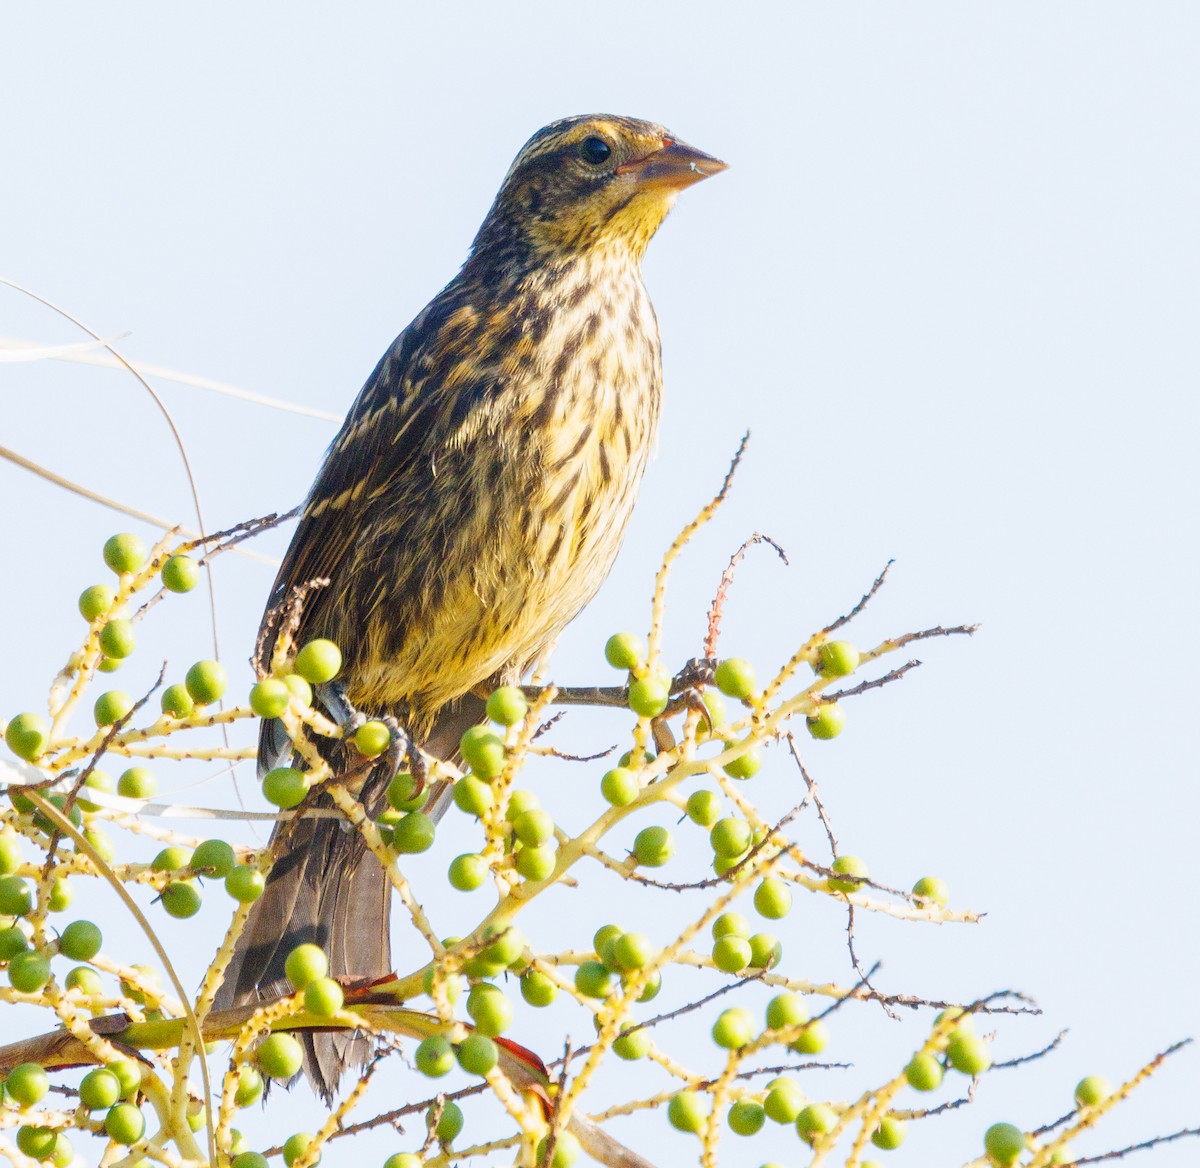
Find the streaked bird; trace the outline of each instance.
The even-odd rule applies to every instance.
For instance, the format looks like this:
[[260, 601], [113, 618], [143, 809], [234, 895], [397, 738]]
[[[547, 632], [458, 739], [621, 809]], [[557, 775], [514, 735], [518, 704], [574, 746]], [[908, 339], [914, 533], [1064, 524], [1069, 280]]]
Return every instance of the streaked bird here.
[[[451, 759], [464, 729], [482, 719], [483, 698], [496, 686], [517, 681], [596, 593], [619, 549], [656, 433], [662, 394], [657, 320], [641, 278], [642, 254], [681, 190], [726, 167], [657, 124], [616, 116], [578, 116], [554, 122], [536, 133], [516, 156], [458, 274], [395, 340], [365, 384], [326, 455], [271, 593], [266, 620], [297, 586], [320, 577], [330, 581], [306, 600], [296, 642], [327, 636], [344, 651], [342, 686], [351, 707], [371, 717], [390, 716], [430, 754]], [[217, 1004], [219, 1008], [289, 993], [283, 961], [295, 945], [312, 940], [327, 949], [331, 976], [380, 977], [392, 969], [388, 926], [390, 883], [359, 837], [334, 819], [302, 818], [284, 838], [265, 893], [254, 905]], [[365, 1059], [367, 1042], [342, 1035], [307, 1035], [306, 1071], [318, 1092], [329, 1101], [347, 1064]], [[277, 724], [264, 722], [260, 739], [259, 773], [287, 761], [292, 746]], [[391, 769], [379, 766], [359, 792], [369, 811], [381, 808]], [[265, 625], [264, 660], [270, 661], [273, 637]], [[330, 755], [343, 770], [352, 754]]]

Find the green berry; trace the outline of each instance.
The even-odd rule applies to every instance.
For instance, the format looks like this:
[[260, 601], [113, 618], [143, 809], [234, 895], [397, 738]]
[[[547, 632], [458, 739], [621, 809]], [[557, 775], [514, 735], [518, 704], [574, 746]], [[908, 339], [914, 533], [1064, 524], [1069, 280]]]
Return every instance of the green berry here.
[[87, 920], [76, 920], [67, 925], [59, 939], [59, 952], [65, 957], [74, 961], [90, 961], [99, 951], [102, 945], [102, 933], [98, 926]]
[[657, 676], [649, 675], [632, 681], [629, 687], [628, 702], [630, 709], [641, 717], [656, 717], [664, 712], [669, 702], [670, 686], [668, 682]]
[[428, 802], [429, 788], [423, 784], [418, 791], [418, 780], [411, 773], [400, 771], [392, 778], [387, 789], [388, 804], [397, 811], [408, 812], [419, 810]]
[[522, 812], [540, 807], [540, 801], [534, 792], [526, 789], [513, 789], [510, 794], [509, 801], [506, 808], [505, 818], [510, 823]]
[[135, 799], [149, 799], [155, 796], [157, 792], [157, 783], [154, 774], [145, 767], [130, 767], [120, 775], [117, 785], [117, 793], [123, 797]]
[[187, 847], [173, 845], [160, 850], [150, 864], [150, 870], [158, 872], [173, 872], [188, 867], [191, 862], [193, 854]]
[[647, 867], [660, 867], [666, 864], [674, 854], [675, 846], [673, 836], [667, 828], [659, 826], [650, 826], [640, 831], [634, 839], [633, 854], [638, 864]]
[[803, 999], [798, 993], [786, 992], [774, 997], [769, 1001], [766, 1012], [766, 1021], [768, 1029], [779, 1030], [803, 1024], [809, 1020], [809, 1012]]
[[956, 1070], [973, 1077], [983, 1073], [991, 1067], [991, 1060], [986, 1042], [977, 1036], [960, 1028], [951, 1035], [947, 1048], [948, 1063]]
[[189, 864], [198, 875], [222, 880], [233, 870], [236, 860], [234, 850], [224, 839], [210, 839], [202, 842], [197, 846]]
[[763, 932], [752, 935], [749, 939], [749, 943], [751, 956], [749, 964], [751, 968], [769, 968], [778, 965], [782, 957], [782, 946], [778, 938], [773, 934]]
[[[617, 939], [623, 935], [623, 930], [614, 923], [608, 923], [595, 930], [592, 941], [594, 950], [601, 961], [606, 960], [606, 951]], [[610, 964], [610, 968], [615, 968], [615, 959]]]
[[162, 567], [161, 576], [164, 587], [174, 593], [186, 593], [192, 590], [199, 581], [200, 573], [199, 565], [192, 557], [185, 554], [177, 554], [168, 558]]
[[1083, 1078], [1075, 1087], [1074, 1096], [1076, 1104], [1081, 1108], [1095, 1106], [1101, 1103], [1111, 1095], [1113, 1090], [1111, 1083], [1102, 1076], [1093, 1075]]
[[385, 723], [375, 720], [366, 722], [357, 729], [354, 736], [355, 748], [366, 757], [372, 758], [383, 754], [389, 747], [391, 743], [391, 732]]
[[231, 1168], [269, 1168], [269, 1162], [264, 1154], [256, 1151], [241, 1151], [231, 1159]]
[[254, 713], [263, 718], [277, 718], [288, 708], [291, 692], [285, 681], [274, 677], [267, 677], [257, 682], [250, 690], [249, 703]]
[[483, 938], [488, 944], [481, 954], [485, 959], [499, 964], [503, 967], [509, 967], [523, 956], [527, 948], [527, 942], [520, 930], [512, 926], [505, 927], [489, 926], [485, 929]]
[[845, 641], [833, 641], [822, 645], [819, 652], [817, 670], [823, 677], [834, 678], [846, 676], [854, 672], [860, 662], [860, 654], [855, 646]]
[[766, 919], [781, 919], [787, 915], [792, 905], [792, 895], [789, 885], [784, 881], [776, 877], [767, 877], [756, 889], [753, 900], [756, 911]]
[[122, 663], [121, 659], [106, 657], [102, 657], [99, 662], [97, 667], [100, 672], [109, 673], [117, 671], [120, 667]]
[[578, 1159], [582, 1149], [578, 1139], [568, 1130], [559, 1131], [552, 1155], [547, 1162], [548, 1136], [543, 1137], [538, 1144], [535, 1157], [538, 1165], [547, 1168], [570, 1168]]
[[465, 1123], [465, 1118], [461, 1109], [457, 1104], [451, 1101], [447, 1101], [444, 1106], [434, 1134], [439, 1141], [446, 1144], [451, 1143], [461, 1132]]
[[651, 1001], [658, 996], [662, 985], [661, 972], [655, 971], [647, 977], [644, 988], [637, 999], [638, 1002], [643, 1003]]
[[452, 797], [456, 806], [465, 813], [481, 819], [494, 806], [494, 794], [489, 783], [470, 773], [455, 782], [452, 789]]
[[753, 1038], [756, 1031], [756, 1024], [750, 1011], [742, 1007], [733, 1007], [723, 1011], [718, 1017], [712, 1028], [712, 1037], [716, 1045], [725, 1049], [734, 1049], [747, 1045]]
[[730, 1107], [727, 1117], [728, 1126], [735, 1134], [748, 1137], [757, 1134], [764, 1126], [766, 1115], [763, 1105], [753, 1100], [746, 1099], [737, 1101]]
[[924, 900], [943, 908], [949, 902], [949, 890], [945, 882], [939, 878], [931, 876], [926, 876], [918, 880], [913, 886], [912, 894], [920, 900]]
[[134, 1103], [122, 1102], [111, 1107], [105, 1118], [104, 1128], [109, 1137], [115, 1142], [122, 1145], [131, 1145], [137, 1143], [144, 1135], [146, 1124], [141, 1110]]
[[506, 756], [504, 744], [501, 738], [485, 726], [472, 726], [460, 738], [460, 751], [465, 762], [478, 777], [485, 779], [495, 778], [502, 772]]
[[80, 1101], [86, 1107], [93, 1110], [106, 1110], [116, 1104], [122, 1097], [121, 1085], [116, 1075], [106, 1068], [97, 1068], [87, 1073], [81, 1081], [79, 1088]]
[[588, 961], [582, 963], [576, 970], [574, 980], [576, 988], [582, 995], [596, 999], [603, 999], [610, 990], [612, 983], [612, 973], [602, 961]]
[[469, 1074], [485, 1076], [498, 1064], [498, 1048], [492, 1039], [480, 1033], [474, 1033], [467, 1037], [460, 1046], [457, 1053], [459, 1065]]
[[499, 688], [492, 692], [487, 701], [486, 712], [491, 720], [503, 726], [514, 726], [523, 721], [528, 712], [528, 703], [524, 694], [518, 686], [507, 685]]
[[835, 701], [821, 703], [816, 712], [807, 718], [807, 727], [810, 734], [814, 739], [826, 740], [836, 738], [841, 732], [845, 723], [845, 714], [839, 703]]
[[438, 970], [433, 965], [425, 970], [423, 977], [424, 992], [430, 996], [434, 996], [435, 981], [440, 984], [449, 1003], [454, 1004], [460, 996], [465, 980], [459, 975], [453, 975], [438, 977]]
[[623, 933], [612, 941], [612, 955], [619, 970], [629, 971], [639, 969], [650, 963], [655, 954], [655, 949], [649, 938], [644, 933]]
[[431, 817], [419, 811], [412, 811], [405, 815], [395, 827], [392, 845], [397, 852], [403, 854], [416, 854], [424, 852], [433, 846], [435, 835], [435, 823]]
[[110, 537], [105, 543], [103, 549], [103, 558], [106, 565], [113, 571], [119, 574], [132, 572], [141, 567], [147, 557], [144, 543], [135, 535], [128, 533], [122, 533]]
[[828, 1045], [829, 1041], [828, 1029], [823, 1020], [815, 1019], [808, 1023], [795, 1042], [789, 1044], [789, 1049], [799, 1054], [806, 1055], [813, 1055], [821, 1053]]
[[17, 876], [7, 876], [0, 879], [0, 915], [18, 917], [26, 915], [32, 910], [34, 903], [33, 887], [24, 878]]
[[237, 1107], [244, 1108], [253, 1105], [262, 1097], [264, 1086], [263, 1078], [256, 1069], [248, 1065], [243, 1065], [238, 1071], [234, 1100]]
[[[87, 777], [84, 784], [85, 788], [110, 794], [115, 792], [115, 783], [110, 775], [103, 771], [93, 770]], [[99, 809], [99, 804], [80, 797], [77, 801], [77, 806], [88, 813]]]
[[794, 1123], [804, 1106], [806, 1097], [799, 1084], [793, 1078], [781, 1077], [768, 1084], [769, 1089], [763, 1103], [766, 1116], [774, 1122], [782, 1124]]
[[293, 948], [288, 954], [285, 961], [285, 974], [295, 989], [302, 989], [312, 982], [328, 976], [328, 960], [324, 951], [320, 946], [313, 943], [303, 943]]
[[738, 973], [750, 964], [752, 953], [749, 941], [741, 937], [726, 935], [715, 941], [712, 952], [712, 960], [718, 970], [728, 973]]
[[49, 1081], [46, 1072], [39, 1064], [27, 1062], [16, 1066], [9, 1074], [4, 1086], [5, 1094], [21, 1107], [28, 1107], [37, 1103], [49, 1090]]
[[257, 868], [246, 866], [240, 866], [234, 868], [225, 878], [225, 888], [228, 894], [239, 903], [248, 904], [258, 899], [265, 889], [265, 878]]
[[464, 854], [456, 857], [451, 863], [448, 870], [448, 878], [450, 885], [458, 891], [468, 892], [480, 888], [488, 874], [489, 868], [487, 860], [481, 854]]
[[542, 845], [554, 837], [554, 822], [552, 817], [542, 809], [532, 809], [520, 813], [512, 821], [514, 834], [525, 846], [536, 847]]
[[646, 1056], [651, 1047], [651, 1038], [648, 1031], [643, 1028], [620, 1035], [614, 1040], [612, 1048], [614, 1053], [620, 1058], [627, 1061], [635, 1061]]
[[679, 1131], [687, 1133], [697, 1133], [704, 1127], [707, 1117], [702, 1094], [692, 1091], [681, 1091], [669, 1101], [667, 1113], [669, 1123]]
[[38, 992], [49, 982], [51, 974], [49, 960], [36, 950], [27, 950], [17, 954], [10, 959], [8, 967], [9, 980], [13, 988], [19, 992], [32, 994]]
[[192, 665], [185, 676], [186, 689], [196, 704], [201, 706], [217, 702], [223, 695], [227, 687], [227, 675], [225, 669], [219, 662], [211, 660], [202, 660]]
[[132, 654], [136, 646], [136, 637], [132, 621], [125, 618], [114, 618], [106, 622], [100, 631], [98, 640], [101, 651], [109, 658], [124, 659]]
[[606, 643], [604, 652], [606, 660], [613, 668], [624, 670], [630, 670], [639, 666], [645, 657], [645, 648], [640, 638], [634, 633], [617, 633], [610, 637]]
[[168, 716], [181, 719], [189, 716], [195, 711], [195, 703], [192, 697], [188, 692], [186, 686], [180, 683], [175, 683], [165, 689], [161, 697], [160, 706], [163, 713]]
[[292, 698], [297, 700], [303, 706], [311, 707], [313, 700], [313, 692], [311, 686], [305, 679], [294, 673], [289, 673], [281, 678]]
[[434, 1078], [443, 1077], [453, 1068], [455, 1061], [454, 1050], [449, 1040], [442, 1035], [432, 1035], [422, 1040], [415, 1053], [415, 1061], [418, 1071], [428, 1077]]
[[870, 1139], [873, 1145], [883, 1150], [896, 1150], [904, 1141], [907, 1133], [906, 1128], [906, 1123], [902, 1120], [892, 1116], [885, 1116], [871, 1135]]
[[135, 704], [134, 699], [127, 693], [123, 691], [106, 691], [99, 696], [94, 704], [93, 711], [95, 721], [98, 727], [104, 727], [112, 725], [129, 715], [133, 709]]
[[303, 1061], [303, 1049], [299, 1041], [289, 1033], [274, 1033], [267, 1036], [259, 1045], [255, 1054], [258, 1065], [262, 1072], [271, 1078], [280, 1081], [287, 1081], [299, 1072]]
[[915, 1090], [926, 1092], [935, 1090], [941, 1084], [944, 1072], [940, 1061], [931, 1054], [924, 1052], [917, 1052], [904, 1069], [907, 1083]]
[[84, 965], [77, 965], [74, 969], [68, 970], [64, 983], [67, 989], [77, 989], [84, 998], [99, 998], [104, 991], [104, 984], [100, 979], [100, 974]]
[[78, 602], [79, 612], [88, 623], [109, 612], [116, 598], [116, 592], [107, 584], [98, 584], [86, 588], [80, 595]]
[[394, 1153], [384, 1163], [383, 1168], [423, 1168], [425, 1162], [417, 1153]]
[[692, 822], [703, 827], [712, 827], [717, 821], [720, 816], [721, 806], [721, 799], [716, 793], [706, 789], [700, 789], [689, 795], [686, 805], [686, 814]]
[[55, 877], [51, 883], [47, 905], [49, 911], [55, 913], [65, 911], [72, 903], [74, 899], [74, 890], [66, 877]]
[[468, 1015], [475, 1024], [478, 1031], [490, 1037], [494, 1037], [500, 1034], [510, 1026], [513, 1018], [513, 1007], [507, 996], [496, 986], [486, 983], [481, 983], [474, 986], [468, 995], [466, 1007]]
[[9, 875], [19, 867], [23, 860], [20, 844], [20, 838], [15, 831], [6, 828], [0, 831], [0, 876]]
[[267, 772], [263, 778], [262, 785], [263, 794], [267, 801], [282, 809], [289, 809], [298, 806], [304, 799], [308, 791], [308, 780], [305, 774], [290, 767], [277, 767]]
[[142, 1075], [141, 1064], [136, 1060], [129, 1058], [123, 1058], [112, 1061], [107, 1068], [118, 1080], [120, 1086], [121, 1098], [128, 1098], [141, 1088]]
[[715, 855], [725, 858], [739, 857], [751, 848], [753, 841], [753, 834], [749, 823], [743, 819], [731, 816], [719, 819], [710, 831], [709, 842]]
[[717, 666], [714, 679], [718, 689], [727, 696], [739, 700], [745, 700], [751, 697], [756, 689], [756, 679], [753, 666], [742, 658], [730, 658], [721, 661]]
[[16, 1141], [19, 1151], [36, 1160], [48, 1160], [53, 1153], [57, 1140], [57, 1134], [54, 1129], [41, 1126], [23, 1125], [18, 1128]]
[[[866, 863], [861, 858], [851, 855], [844, 855], [836, 858], [832, 865], [832, 871], [840, 876], [847, 876], [857, 878], [865, 878], [869, 875]], [[863, 889], [860, 879], [839, 880], [831, 876], [826, 881], [827, 886], [830, 890], [846, 894], [854, 893]]]
[[22, 713], [14, 717], [8, 724], [5, 731], [5, 741], [11, 751], [18, 757], [27, 761], [34, 761], [44, 753], [49, 741], [50, 728], [44, 718], [34, 713]]
[[[289, 1136], [282, 1146], [282, 1156], [285, 1165], [289, 1168], [307, 1152], [314, 1139], [312, 1134], [304, 1132], [298, 1132]], [[320, 1157], [318, 1156], [314, 1163], [319, 1163]]]
[[627, 806], [640, 794], [640, 784], [635, 773], [624, 767], [616, 767], [606, 772], [601, 779], [601, 794], [609, 804], [615, 807]]
[[0, 930], [0, 963], [9, 961], [17, 955], [29, 949], [30, 945], [29, 936], [18, 926], [14, 925]]
[[336, 678], [342, 668], [342, 654], [337, 645], [329, 639], [316, 639], [303, 646], [296, 655], [293, 666], [294, 672], [306, 681], [314, 685], [327, 683]]
[[[87, 828], [83, 833], [86, 844], [103, 860], [111, 863], [115, 856], [115, 849], [111, 840], [105, 832], [98, 828]], [[76, 851], [87, 852], [83, 847], [77, 847]]]
[[1024, 1133], [1014, 1125], [1007, 1123], [997, 1123], [990, 1126], [985, 1133], [984, 1140], [985, 1152], [998, 1164], [1006, 1168], [1016, 1163], [1025, 1148], [1026, 1142]]
[[762, 767], [762, 753], [756, 748], [752, 748], [725, 765], [723, 769], [729, 777], [739, 780], [746, 780], [752, 778]]
[[714, 920], [711, 927], [711, 933], [714, 941], [730, 935], [748, 939], [750, 935], [750, 925], [747, 919], [739, 913], [730, 911], [723, 913]]
[[520, 988], [523, 999], [531, 1006], [538, 1008], [548, 1007], [556, 998], [558, 994], [558, 987], [550, 978], [535, 968], [526, 972], [519, 980]]
[[796, 1118], [796, 1130], [801, 1139], [812, 1146], [819, 1136], [833, 1129], [837, 1122], [837, 1113], [826, 1103], [815, 1103], [805, 1107]]

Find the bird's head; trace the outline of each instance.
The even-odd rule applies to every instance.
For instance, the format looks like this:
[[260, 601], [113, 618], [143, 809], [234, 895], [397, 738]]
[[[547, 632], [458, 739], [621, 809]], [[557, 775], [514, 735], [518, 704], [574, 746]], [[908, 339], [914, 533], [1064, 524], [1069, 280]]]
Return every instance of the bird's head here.
[[604, 115], [588, 115], [561, 119], [541, 129], [525, 145], [515, 159], [475, 242], [476, 251], [492, 241], [521, 239], [537, 251], [567, 253], [610, 247], [627, 249], [638, 259], [682, 189], [726, 168], [725, 163], [678, 140], [662, 126], [632, 118]]

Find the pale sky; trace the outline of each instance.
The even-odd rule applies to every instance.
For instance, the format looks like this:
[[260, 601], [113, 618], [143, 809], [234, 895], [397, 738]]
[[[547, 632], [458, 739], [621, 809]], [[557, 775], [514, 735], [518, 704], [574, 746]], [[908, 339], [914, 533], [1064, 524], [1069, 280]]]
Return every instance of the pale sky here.
[[[574, 683], [611, 681], [600, 651], [610, 631], [643, 627], [660, 552], [717, 485], [744, 429], [754, 436], [732, 499], [686, 557], [673, 583], [666, 648], [677, 665], [698, 651], [707, 603], [729, 554], [754, 530], [771, 534], [792, 564], [751, 553], [733, 589], [722, 646], [770, 672], [811, 632], [851, 606], [889, 558], [894, 577], [850, 635], [861, 643], [939, 623], [982, 622], [975, 639], [922, 645], [922, 669], [853, 703], [842, 738], [805, 747], [842, 842], [892, 886], [935, 872], [949, 882], [954, 905], [988, 913], [980, 926], [938, 928], [859, 919], [858, 946], [886, 989], [963, 1000], [1004, 987], [1032, 993], [1045, 1017], [1001, 1028], [996, 1057], [1014, 1058], [1071, 1029], [1061, 1050], [1030, 1069], [985, 1078], [975, 1105], [913, 1127], [889, 1166], [964, 1163], [996, 1119], [1031, 1128], [1064, 1114], [1084, 1073], [1121, 1080], [1170, 1043], [1198, 1032], [1196, 908], [1196, 491], [1200, 12], [1190, 3], [638, 5], [604, 5], [22, 5], [0, 15], [0, 126], [3, 132], [0, 275], [37, 291], [136, 358], [341, 415], [393, 337], [454, 273], [514, 153], [537, 127], [561, 115], [598, 110], [652, 118], [731, 167], [685, 194], [649, 250], [645, 274], [662, 330], [667, 403], [659, 444], [623, 554], [605, 588], [561, 641], [554, 675]], [[84, 366], [45, 362], [0, 365], [1, 444], [130, 505], [192, 523], [187, 486], [163, 419], [130, 377]], [[80, 589], [104, 576], [99, 545], [127, 522], [0, 461], [7, 657], [0, 711], [34, 709], [83, 628], [73, 608]], [[185, 439], [210, 528], [296, 504], [306, 491], [334, 425], [156, 381]], [[830, 1098], [852, 1098], [901, 1068], [926, 1026], [863, 1007], [843, 1013], [829, 1057], [856, 1063], [826, 1080]], [[1198, 1055], [1186, 1051], [1075, 1151], [1087, 1155], [1197, 1123]], [[228, 556], [216, 568], [221, 640], [239, 695], [271, 569]], [[840, 914], [803, 897], [781, 929], [788, 973], [850, 981]], [[131, 691], [151, 683], [170, 641], [174, 674], [208, 651], [203, 600], [177, 600], [120, 679]], [[625, 891], [609, 880], [559, 898], [537, 934], [581, 947]], [[0, 287], [0, 336], [50, 343], [82, 338], [44, 308]], [[656, 1117], [612, 1129], [662, 1165], [694, 1163], [695, 1146]], [[796, 1156], [795, 1133], [775, 1126], [754, 1140], [725, 1135], [721, 1164], [742, 1168]], [[244, 1116], [254, 1145], [315, 1124], [303, 1085], [272, 1112]], [[588, 1039], [582, 1013], [554, 1025], [525, 1009], [511, 1034], [554, 1058], [566, 1032]], [[796, 775], [778, 748], [749, 793], [782, 811], [798, 799]], [[218, 890], [196, 923], [163, 925], [170, 944], [218, 934], [227, 912]], [[373, 1163], [415, 1144], [385, 1133], [361, 1140], [352, 1162]], [[1128, 1161], [1163, 1168], [1195, 1162], [1194, 1141]], [[187, 791], [186, 801], [234, 807], [228, 778]], [[621, 723], [579, 721], [579, 748], [608, 745]], [[434, 877], [459, 850], [455, 835], [420, 870]], [[678, 1049], [716, 1066], [716, 1051], [682, 1037]], [[467, 910], [446, 892], [446, 933]], [[617, 1068], [597, 1089], [619, 1091], [629, 1069]], [[560, 792], [543, 800], [578, 827]], [[345, 1143], [325, 1164], [351, 1163]]]

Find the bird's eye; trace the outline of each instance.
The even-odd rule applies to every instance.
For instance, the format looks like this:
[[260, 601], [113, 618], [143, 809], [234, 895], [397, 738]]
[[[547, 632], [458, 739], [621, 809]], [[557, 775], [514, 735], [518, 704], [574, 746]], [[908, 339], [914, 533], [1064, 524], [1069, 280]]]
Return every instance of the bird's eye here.
[[608, 159], [612, 151], [611, 145], [602, 138], [596, 136], [592, 136], [585, 139], [580, 146], [580, 155], [589, 165], [598, 166]]

